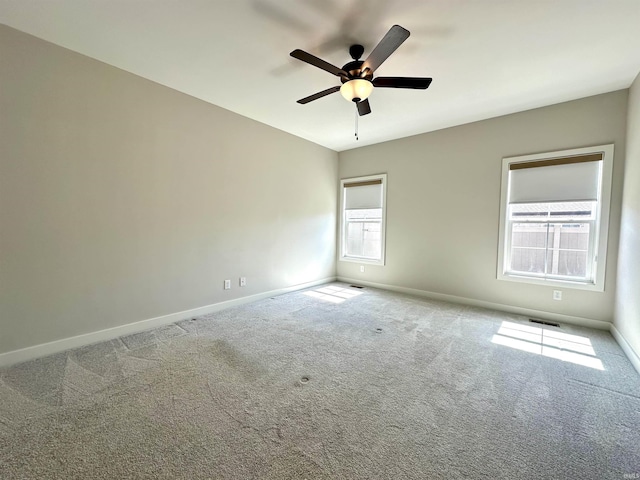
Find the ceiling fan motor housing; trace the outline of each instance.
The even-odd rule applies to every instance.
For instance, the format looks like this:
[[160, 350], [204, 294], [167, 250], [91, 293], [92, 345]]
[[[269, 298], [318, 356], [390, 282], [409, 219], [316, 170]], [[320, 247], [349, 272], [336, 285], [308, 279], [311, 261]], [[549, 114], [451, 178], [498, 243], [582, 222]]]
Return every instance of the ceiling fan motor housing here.
[[365, 69], [364, 76], [362, 69], [363, 61], [357, 60], [345, 64], [342, 68], [348, 75], [348, 77], [341, 77], [341, 82], [344, 83], [350, 80], [355, 79], [365, 79], [372, 82], [373, 77], [373, 73], [370, 69]]

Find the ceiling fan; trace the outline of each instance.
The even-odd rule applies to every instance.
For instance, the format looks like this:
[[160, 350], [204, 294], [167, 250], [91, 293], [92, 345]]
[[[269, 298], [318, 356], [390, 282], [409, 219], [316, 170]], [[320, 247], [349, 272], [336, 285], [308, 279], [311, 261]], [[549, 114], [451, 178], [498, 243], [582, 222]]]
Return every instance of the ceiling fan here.
[[362, 116], [371, 113], [371, 109], [368, 98], [375, 87], [392, 88], [427, 89], [432, 82], [432, 78], [422, 77], [374, 77], [374, 72], [410, 35], [409, 31], [398, 25], [394, 25], [387, 33], [364, 61], [360, 60], [365, 48], [358, 44], [352, 45], [348, 50], [353, 60], [339, 68], [311, 54], [299, 49], [293, 51], [289, 54], [295, 58], [326, 71], [340, 78], [342, 85], [332, 87], [301, 99], [296, 103], [305, 104], [339, 91], [345, 99], [356, 103], [358, 114]]

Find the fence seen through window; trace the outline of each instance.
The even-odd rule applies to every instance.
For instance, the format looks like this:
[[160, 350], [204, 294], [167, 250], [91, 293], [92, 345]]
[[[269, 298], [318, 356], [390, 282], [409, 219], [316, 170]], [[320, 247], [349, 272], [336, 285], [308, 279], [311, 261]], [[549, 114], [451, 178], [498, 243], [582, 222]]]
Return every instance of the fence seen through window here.
[[558, 202], [554, 203], [511, 204], [509, 217], [511, 228], [510, 234], [511, 246], [509, 271], [564, 277], [587, 278], [589, 274], [588, 267], [589, 254], [591, 247], [590, 243], [595, 215], [595, 202]]

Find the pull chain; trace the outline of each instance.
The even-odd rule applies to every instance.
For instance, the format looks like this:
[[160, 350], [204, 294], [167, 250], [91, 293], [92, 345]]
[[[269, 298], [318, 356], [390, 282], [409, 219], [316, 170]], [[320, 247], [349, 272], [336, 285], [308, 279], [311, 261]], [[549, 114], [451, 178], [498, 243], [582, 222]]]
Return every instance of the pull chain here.
[[358, 133], [358, 113], [357, 104], [355, 104], [356, 109], [355, 110], [355, 138], [357, 142], [359, 140]]

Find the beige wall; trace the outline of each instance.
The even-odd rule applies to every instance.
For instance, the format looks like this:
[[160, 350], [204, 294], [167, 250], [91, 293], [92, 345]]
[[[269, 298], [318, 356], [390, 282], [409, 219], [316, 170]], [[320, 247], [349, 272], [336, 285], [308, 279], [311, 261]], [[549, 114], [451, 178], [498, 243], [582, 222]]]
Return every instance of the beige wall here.
[[625, 167], [624, 190], [622, 202], [622, 215], [620, 235], [620, 249], [618, 267], [618, 283], [616, 299], [616, 312], [614, 324], [618, 330], [627, 341], [638, 357], [640, 357], [640, 74], [630, 88], [627, 130], [627, 151]]
[[[386, 266], [367, 266], [364, 274], [359, 273], [359, 264], [338, 261], [337, 273], [341, 277], [426, 291], [559, 314], [610, 322], [613, 315], [622, 178], [625, 146], [627, 91], [619, 91], [420, 135], [340, 153], [339, 178], [388, 172]], [[597, 145], [615, 143], [614, 176], [605, 293], [563, 288], [563, 301], [552, 301], [552, 287], [496, 280], [501, 167], [503, 157]]]
[[[335, 275], [335, 236], [337, 193], [337, 153], [9, 28], [0, 27], [0, 353], [310, 281]], [[223, 279], [232, 278], [233, 290], [223, 291]], [[238, 276], [247, 276], [248, 287], [238, 288]]]

